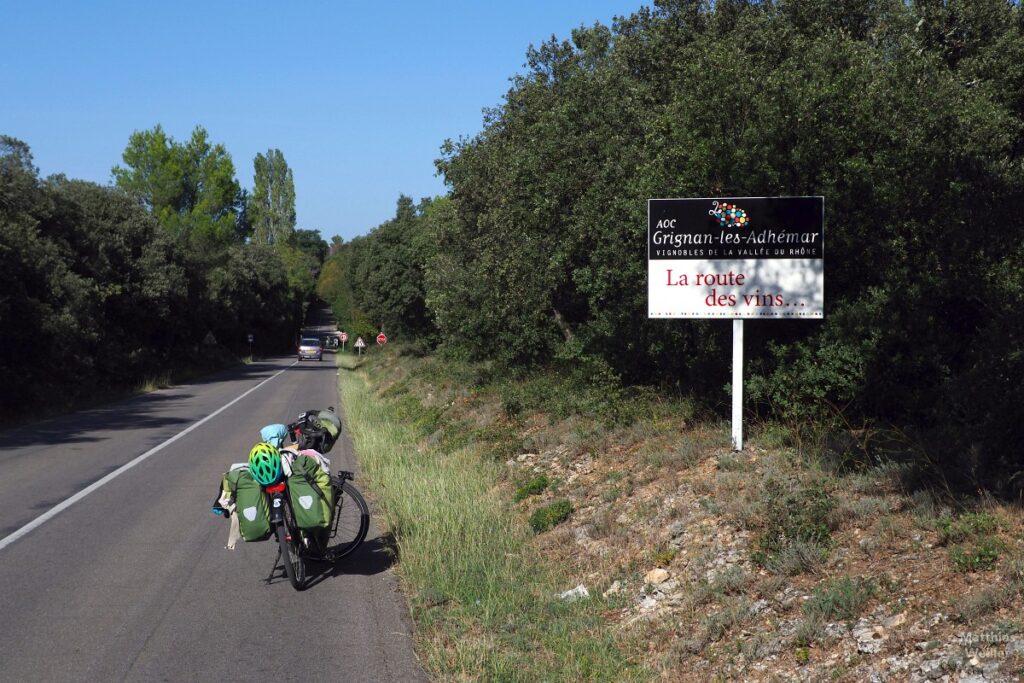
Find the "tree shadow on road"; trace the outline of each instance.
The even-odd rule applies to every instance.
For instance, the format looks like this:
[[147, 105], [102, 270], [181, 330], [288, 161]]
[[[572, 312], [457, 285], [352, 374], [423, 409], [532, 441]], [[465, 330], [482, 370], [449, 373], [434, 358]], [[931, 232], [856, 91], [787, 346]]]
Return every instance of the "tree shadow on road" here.
[[[187, 406], [196, 394], [189, 388], [228, 381], [253, 381], [270, 376], [281, 367], [272, 363], [254, 363], [246, 366], [237, 366], [203, 377], [180, 383], [166, 390], [138, 395], [59, 416], [40, 413], [40, 421], [0, 431], [5, 442], [16, 447], [96, 442], [104, 440], [111, 431], [127, 430], [175, 428], [195, 422], [206, 415], [201, 411], [182, 416], [167, 414], [179, 406]], [[157, 443], [171, 435], [164, 430], [156, 434]]]

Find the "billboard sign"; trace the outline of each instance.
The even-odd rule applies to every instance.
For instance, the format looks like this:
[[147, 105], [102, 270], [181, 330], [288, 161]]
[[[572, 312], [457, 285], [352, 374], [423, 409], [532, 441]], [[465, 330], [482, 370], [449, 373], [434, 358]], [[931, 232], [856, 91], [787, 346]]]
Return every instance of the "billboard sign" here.
[[823, 318], [824, 197], [720, 197], [695, 199], [648, 199], [648, 252], [649, 318], [746, 318], [803, 319]]

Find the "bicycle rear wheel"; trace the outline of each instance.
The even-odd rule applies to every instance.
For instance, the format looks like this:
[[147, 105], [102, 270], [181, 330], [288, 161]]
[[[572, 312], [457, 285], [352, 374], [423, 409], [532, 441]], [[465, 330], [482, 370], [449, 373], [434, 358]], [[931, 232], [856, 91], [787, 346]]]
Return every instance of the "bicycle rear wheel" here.
[[353, 552], [363, 541], [367, 535], [369, 524], [369, 510], [364, 498], [351, 482], [346, 480], [342, 482], [341, 486], [334, 485], [335, 499], [335, 518], [330, 541], [330, 552], [335, 560], [339, 559]]
[[275, 526], [275, 532], [279, 545], [281, 558], [286, 575], [295, 590], [300, 591], [304, 589], [306, 580], [306, 573], [305, 560], [300, 556], [301, 542], [298, 530], [290, 531], [293, 527], [286, 516], [285, 521]]

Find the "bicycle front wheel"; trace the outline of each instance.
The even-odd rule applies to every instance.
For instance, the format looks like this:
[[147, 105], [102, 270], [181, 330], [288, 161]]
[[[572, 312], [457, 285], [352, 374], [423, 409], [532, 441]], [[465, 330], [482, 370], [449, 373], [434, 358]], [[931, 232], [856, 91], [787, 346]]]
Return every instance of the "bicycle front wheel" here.
[[330, 544], [330, 550], [335, 560], [339, 559], [353, 552], [363, 541], [367, 535], [369, 524], [369, 509], [364, 499], [358, 490], [347, 480], [342, 482], [340, 487], [334, 486], [336, 500], [334, 513], [335, 517]]
[[275, 527], [275, 532], [279, 545], [281, 558], [286, 575], [295, 590], [300, 591], [304, 589], [306, 580], [305, 562], [300, 555], [301, 541], [298, 530], [291, 531], [287, 519]]

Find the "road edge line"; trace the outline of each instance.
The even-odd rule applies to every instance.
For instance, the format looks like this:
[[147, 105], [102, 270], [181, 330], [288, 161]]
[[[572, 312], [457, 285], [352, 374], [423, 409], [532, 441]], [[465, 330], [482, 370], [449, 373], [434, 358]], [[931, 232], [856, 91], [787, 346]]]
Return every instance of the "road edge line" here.
[[249, 389], [231, 401], [180, 432], [121, 466], [55, 506], [30, 522], [0, 540], [0, 550], [26, 535], [72, 505], [161, 450], [199, 427], [225, 410], [296, 365], [297, 361], [293, 363]]

